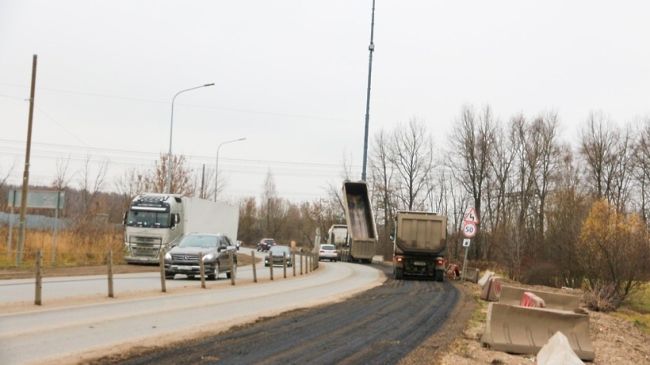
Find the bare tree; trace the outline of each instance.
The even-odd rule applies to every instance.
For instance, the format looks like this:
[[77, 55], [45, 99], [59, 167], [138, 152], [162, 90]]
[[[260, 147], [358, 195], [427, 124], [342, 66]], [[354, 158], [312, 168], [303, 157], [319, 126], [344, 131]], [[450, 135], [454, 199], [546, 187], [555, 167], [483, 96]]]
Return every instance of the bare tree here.
[[[461, 118], [457, 121], [458, 126], [451, 135], [450, 140], [453, 151], [450, 155], [451, 166], [455, 171], [454, 175], [473, 200], [474, 207], [480, 217], [482, 213], [482, 202], [490, 171], [490, 163], [494, 149], [494, 132], [495, 124], [490, 107], [485, 107], [477, 117], [472, 108], [466, 107], [462, 109]], [[480, 245], [473, 245], [477, 258], [481, 253]], [[480, 244], [482, 233], [479, 229], [479, 236], [477, 240]], [[488, 255], [487, 250], [483, 250], [483, 255]]]
[[395, 197], [401, 206], [409, 210], [425, 209], [428, 184], [431, 177], [433, 168], [433, 143], [431, 137], [427, 132], [426, 125], [414, 118], [406, 125], [398, 125], [393, 133], [392, 142], [389, 146], [390, 150], [388, 157], [394, 168], [396, 174], [395, 183]]
[[[182, 155], [173, 155], [171, 165], [173, 166], [172, 175], [172, 180], [170, 186], [170, 192], [174, 194], [179, 194], [189, 196], [193, 196], [195, 189], [192, 177], [192, 170], [188, 167], [186, 158]], [[152, 192], [161, 193], [165, 192], [165, 184], [168, 172], [168, 154], [160, 154], [160, 159], [156, 161], [154, 170], [146, 177], [147, 185], [147, 189]]]
[[586, 128], [582, 132], [580, 146], [580, 152], [585, 162], [586, 168], [586, 181], [596, 199], [605, 198], [620, 210], [625, 204], [629, 189], [629, 182], [631, 167], [631, 140], [629, 130], [626, 130], [623, 134], [612, 126], [611, 122], [601, 113], [592, 113], [588, 119]]
[[55, 164], [56, 168], [54, 180], [53, 180], [51, 185], [58, 190], [62, 190], [66, 188], [69, 184], [71, 177], [68, 172], [69, 168], [70, 160], [69, 156], [65, 159], [57, 159]]
[[639, 137], [634, 149], [635, 150], [634, 169], [634, 175], [636, 179], [639, 191], [640, 201], [640, 208], [641, 214], [645, 222], [647, 223], [649, 214], [650, 184], [650, 118], [645, 120], [639, 131]]
[[79, 178], [78, 183], [81, 195], [81, 213], [87, 216], [91, 211], [92, 206], [96, 201], [97, 197], [104, 185], [109, 163], [108, 158], [97, 162], [97, 168], [93, 169], [93, 164], [91, 156], [87, 156], [84, 161], [81, 169], [79, 172]]

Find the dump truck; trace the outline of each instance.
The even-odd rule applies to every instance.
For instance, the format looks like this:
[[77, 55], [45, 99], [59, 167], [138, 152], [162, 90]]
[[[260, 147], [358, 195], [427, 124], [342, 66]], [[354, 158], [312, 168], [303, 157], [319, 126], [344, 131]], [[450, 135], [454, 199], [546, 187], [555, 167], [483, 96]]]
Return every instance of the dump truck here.
[[447, 217], [430, 212], [398, 211], [396, 215], [395, 231], [393, 235], [394, 249], [394, 279], [401, 279], [408, 277], [430, 278], [443, 282], [445, 274], [445, 263], [444, 252], [446, 248], [446, 237]]
[[239, 207], [222, 202], [217, 202], [196, 198], [186, 197], [176, 194], [143, 193], [135, 197], [132, 201], [129, 210], [125, 213], [123, 223], [125, 228], [124, 233], [125, 259], [126, 263], [158, 263], [160, 252], [164, 253], [179, 242], [185, 234], [194, 233], [223, 234], [233, 242], [237, 239], [239, 214]]
[[362, 181], [358, 182], [345, 181], [343, 185], [343, 193], [344, 207], [347, 224], [347, 233], [348, 237], [347, 242], [341, 250], [341, 259], [345, 261], [354, 262], [370, 263], [376, 251], [377, 241], [377, 232], [367, 186], [366, 182]]

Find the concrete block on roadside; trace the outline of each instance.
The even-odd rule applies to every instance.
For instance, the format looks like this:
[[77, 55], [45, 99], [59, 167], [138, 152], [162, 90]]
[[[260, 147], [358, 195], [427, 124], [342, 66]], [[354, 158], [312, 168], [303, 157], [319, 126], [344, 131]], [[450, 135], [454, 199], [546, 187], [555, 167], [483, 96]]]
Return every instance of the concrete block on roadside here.
[[538, 296], [531, 292], [527, 291], [525, 291], [522, 296], [520, 302], [520, 306], [526, 307], [543, 308], [546, 306], [544, 300]]
[[501, 290], [501, 277], [495, 275], [491, 275], [487, 282], [482, 288], [480, 299], [487, 301], [499, 301]]
[[536, 360], [537, 365], [583, 365], [584, 363], [576, 354], [573, 350], [566, 336], [559, 331], [558, 330], [540, 350], [537, 355]]
[[478, 285], [482, 287], [486, 285], [490, 277], [495, 274], [494, 272], [490, 271], [486, 271], [483, 275], [478, 281]]

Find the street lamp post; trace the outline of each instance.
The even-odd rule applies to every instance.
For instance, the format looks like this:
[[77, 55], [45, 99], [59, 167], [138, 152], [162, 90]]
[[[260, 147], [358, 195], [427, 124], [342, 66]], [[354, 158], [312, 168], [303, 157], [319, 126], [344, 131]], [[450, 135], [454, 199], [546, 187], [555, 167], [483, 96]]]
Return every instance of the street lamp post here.
[[240, 138], [223, 142], [219, 144], [217, 150], [216, 155], [215, 176], [215, 186], [214, 199], [215, 203], [217, 201], [218, 189], [218, 173], [219, 157], [219, 153], [220, 149], [223, 145], [240, 141], [243, 141], [247, 139], [244, 137]]
[[172, 168], [172, 148], [173, 128], [174, 108], [174, 104], [176, 97], [182, 93], [193, 90], [205, 87], [213, 86], [215, 83], [210, 83], [186, 89], [179, 91], [174, 95], [172, 99], [171, 110], [170, 133], [169, 140], [169, 146], [167, 166], [167, 170], [168, 170], [165, 189], [165, 192], [171, 193]]

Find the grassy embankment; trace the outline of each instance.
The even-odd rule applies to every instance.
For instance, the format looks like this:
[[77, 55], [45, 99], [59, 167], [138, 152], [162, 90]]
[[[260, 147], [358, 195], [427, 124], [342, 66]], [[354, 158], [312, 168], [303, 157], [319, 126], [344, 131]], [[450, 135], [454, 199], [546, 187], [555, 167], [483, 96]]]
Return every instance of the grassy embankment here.
[[[57, 233], [56, 240], [56, 267], [99, 265], [104, 264], [109, 249], [113, 249], [114, 264], [123, 263], [123, 245], [121, 232], [98, 233], [90, 235], [77, 233], [69, 231], [62, 231]], [[43, 265], [47, 267], [51, 266], [52, 242], [52, 231], [44, 231], [28, 230], [26, 233], [22, 267], [33, 267], [37, 250], [41, 249], [43, 256]], [[7, 245], [8, 229], [5, 227], [0, 229], [0, 268], [15, 267], [15, 257], [18, 238], [17, 229], [14, 233], [12, 248], [9, 252]]]
[[631, 322], [640, 329], [645, 332], [650, 334], [650, 282], [647, 282], [640, 290], [629, 297], [623, 305], [619, 308], [615, 314], [616, 316], [627, 320]]

